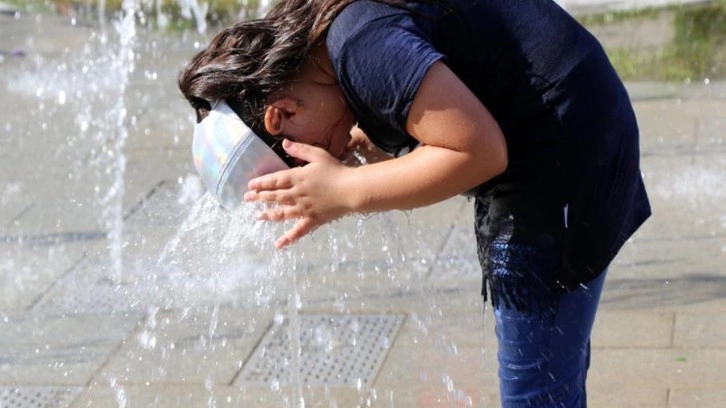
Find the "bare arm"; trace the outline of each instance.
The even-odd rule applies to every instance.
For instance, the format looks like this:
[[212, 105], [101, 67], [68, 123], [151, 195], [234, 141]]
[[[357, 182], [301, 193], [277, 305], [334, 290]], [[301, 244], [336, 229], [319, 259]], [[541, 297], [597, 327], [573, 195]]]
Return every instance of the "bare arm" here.
[[410, 110], [406, 127], [408, 132], [423, 145], [403, 157], [354, 168], [344, 166], [322, 149], [311, 146], [287, 141], [283, 144], [288, 153], [310, 163], [305, 166], [261, 177], [251, 181], [244, 200], [274, 202], [281, 205], [263, 212], [262, 219], [278, 221], [298, 218], [298, 223], [275, 242], [278, 248], [286, 246], [327, 222], [353, 212], [370, 212], [419, 207], [435, 203], [469, 190], [503, 172], [507, 165], [507, 148], [501, 129], [487, 109], [447, 66], [440, 62], [434, 64], [423, 79]]
[[407, 123], [407, 131], [424, 145], [410, 153], [397, 159], [358, 168], [351, 176], [350, 184], [357, 187], [351, 190], [352, 198], [351, 204], [353, 211], [365, 212], [418, 207], [438, 202], [468, 190], [503, 172], [507, 165], [507, 148], [501, 129], [487, 109], [447, 66], [440, 62], [433, 65], [425, 77], [412, 104]]

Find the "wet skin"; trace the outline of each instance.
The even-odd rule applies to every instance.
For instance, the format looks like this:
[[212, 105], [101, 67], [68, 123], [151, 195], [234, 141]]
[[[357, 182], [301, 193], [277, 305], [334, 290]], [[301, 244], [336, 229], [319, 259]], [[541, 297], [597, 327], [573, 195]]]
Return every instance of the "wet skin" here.
[[256, 201], [274, 204], [261, 211], [260, 219], [272, 221], [296, 220], [295, 224], [274, 243], [278, 249], [291, 244], [323, 224], [351, 213], [363, 213], [413, 208], [436, 203], [468, 190], [503, 172], [507, 164], [507, 149], [501, 130], [489, 112], [454, 73], [441, 62], [435, 63], [426, 74], [411, 105], [405, 130], [420, 142], [420, 147], [408, 154], [394, 159], [359, 167], [348, 167], [341, 162], [356, 143], [366, 138], [354, 127], [354, 118], [332, 73], [326, 49], [314, 53], [294, 81], [268, 98], [264, 118], [265, 126], [270, 134], [284, 138], [283, 147], [289, 155], [305, 165], [259, 177], [250, 181], [244, 198], [246, 202]]
[[346, 158], [351, 140], [350, 132], [354, 125], [354, 118], [334, 77], [311, 58], [305, 65], [295, 80], [268, 98], [265, 114], [265, 126], [269, 133], [275, 136], [321, 148], [337, 159], [342, 160]]

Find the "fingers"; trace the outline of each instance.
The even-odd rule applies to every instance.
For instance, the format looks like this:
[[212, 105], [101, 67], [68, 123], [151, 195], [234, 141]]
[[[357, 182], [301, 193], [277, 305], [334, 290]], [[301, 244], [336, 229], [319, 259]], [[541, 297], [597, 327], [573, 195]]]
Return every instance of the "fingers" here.
[[246, 192], [243, 197], [245, 202], [253, 202], [255, 201], [267, 203], [276, 203], [282, 205], [293, 205], [295, 201], [292, 196], [291, 190], [282, 190], [262, 191], [252, 190]]
[[[248, 190], [252, 191], [257, 190], [273, 190], [288, 189], [293, 187], [295, 183], [294, 176], [299, 169], [293, 168], [294, 169], [284, 170], [258, 177], [248, 182]], [[293, 142], [286, 139], [283, 142], [283, 146], [288, 154], [293, 157], [308, 163], [327, 160], [334, 160], [327, 151], [321, 148], [306, 144]]]
[[318, 147], [302, 143], [298, 143], [285, 139], [282, 145], [286, 152], [291, 156], [306, 162], [311, 163], [316, 161], [327, 160], [331, 159], [332, 157], [325, 149]]
[[371, 143], [369, 139], [365, 133], [358, 127], [354, 126], [350, 132], [351, 138], [348, 143], [348, 148], [354, 148], [358, 146], [362, 145], [366, 146]]
[[319, 224], [311, 218], [304, 218], [299, 221], [281, 237], [275, 242], [275, 246], [277, 249], [281, 249], [289, 245], [294, 243], [301, 238], [315, 230]]
[[284, 170], [258, 177], [249, 181], [247, 186], [249, 191], [262, 190], [278, 190], [291, 188], [294, 184], [292, 179], [291, 172], [296, 169], [292, 169], [290, 170]]
[[278, 206], [280, 207], [266, 209], [259, 214], [258, 219], [265, 221], [283, 221], [293, 219], [301, 218], [302, 214], [300, 210], [296, 207], [290, 206]]
[[[304, 236], [310, 233], [321, 224], [319, 215], [314, 208], [315, 201], [310, 197], [317, 197], [315, 188], [311, 188], [306, 181], [313, 178], [312, 174], [318, 177], [322, 174], [329, 173], [331, 167], [323, 165], [309, 165], [304, 167], [290, 169], [259, 177], [252, 180], [248, 183], [248, 190], [243, 197], [246, 202], [254, 201], [279, 204], [273, 208], [266, 208], [258, 215], [260, 220], [280, 222], [278, 221], [297, 220], [293, 227], [289, 230], [275, 242], [275, 247], [281, 249], [295, 242]], [[282, 145], [289, 155], [310, 164], [317, 162], [341, 164], [324, 149], [310, 145], [285, 140]]]

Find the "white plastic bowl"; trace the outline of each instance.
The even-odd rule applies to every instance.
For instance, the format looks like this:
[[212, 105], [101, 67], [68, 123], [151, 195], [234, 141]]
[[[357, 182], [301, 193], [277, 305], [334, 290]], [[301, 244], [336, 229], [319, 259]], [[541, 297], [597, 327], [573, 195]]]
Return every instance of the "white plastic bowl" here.
[[241, 203], [249, 181], [255, 177], [290, 168], [267, 144], [250, 129], [224, 101], [217, 101], [208, 116], [194, 126], [193, 153], [195, 166], [206, 187], [213, 195], [220, 205], [229, 210], [233, 209]]

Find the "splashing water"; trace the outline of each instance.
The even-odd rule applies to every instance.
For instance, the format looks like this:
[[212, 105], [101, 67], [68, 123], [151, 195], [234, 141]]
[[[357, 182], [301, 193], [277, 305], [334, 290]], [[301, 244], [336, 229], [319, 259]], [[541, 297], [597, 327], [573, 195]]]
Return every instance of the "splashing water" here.
[[[180, 7], [182, 17], [189, 19], [194, 19], [198, 32], [203, 33], [207, 30], [206, 18], [209, 6], [208, 3], [199, 4], [197, 0], [178, 0]], [[160, 0], [159, 2], [156, 4], [160, 4]]]
[[[288, 376], [268, 386], [284, 395], [285, 406], [302, 407], [311, 404], [300, 372], [306, 340], [313, 335], [313, 346], [326, 354], [342, 348], [333, 332], [321, 326], [308, 333], [300, 328], [305, 309], [310, 305], [343, 314], [388, 312], [405, 309], [406, 300], [419, 301], [429, 293], [425, 281], [432, 265], [430, 254], [411, 255], [406, 248], [414, 245], [393, 214], [360, 216], [329, 225], [291, 250], [277, 251], [271, 247], [275, 237], [290, 226], [255, 221], [256, 205], [244, 205], [234, 212], [222, 211], [201, 186], [197, 176], [188, 176], [154, 189], [173, 189], [176, 194], [166, 204], [178, 221], [168, 228], [172, 236], [153, 239], [162, 247], [149, 246], [149, 258], [134, 258], [133, 246], [144, 248], [145, 242], [135, 242], [134, 222], [148, 229], [164, 221], [156, 213], [141, 221], [134, 221], [144, 208], [136, 211], [134, 187], [127, 182], [139, 169], [139, 151], [158, 148], [134, 145], [134, 135], [159, 132], [153, 120], [172, 122], [181, 135], [189, 133], [188, 118], [153, 108], [161, 99], [134, 90], [139, 83], [153, 83], [168, 75], [154, 63], [143, 65], [169, 50], [148, 40], [139, 19], [150, 2], [126, 1], [111, 23], [101, 16], [100, 31], [91, 31], [77, 56], [72, 48], [61, 50], [60, 64], [49, 54], [28, 57], [34, 68], [21, 72], [9, 85], [11, 92], [39, 100], [41, 112], [34, 118], [41, 130], [52, 133], [59, 124], [52, 121], [43, 126], [41, 117], [69, 117], [68, 128], [56, 131], [66, 136], [54, 155], [68, 160], [72, 170], [66, 175], [74, 184], [87, 187], [71, 197], [79, 204], [77, 219], [84, 219], [83, 230], [99, 230], [106, 239], [103, 249], [108, 252], [108, 262], [101, 265], [103, 279], [113, 281], [114, 293], [130, 301], [131, 307], [111, 305], [112, 313], [143, 313], [143, 321], [128, 337], [139, 351], [121, 351], [120, 357], [155, 356], [160, 364], [152, 369], [151, 379], [166, 380], [175, 375], [174, 367], [189, 349], [218, 359], [214, 353], [230, 347], [227, 307], [246, 317], [233, 334], [264, 329], [269, 314], [283, 314], [288, 323], [290, 356], [283, 366]], [[402, 340], [437, 346], [440, 359], [459, 358], [456, 343], [444, 336], [432, 336], [435, 320], [446, 314], [432, 297], [426, 299], [420, 319], [411, 318], [415, 340]], [[101, 374], [117, 406], [135, 406], [135, 387], [125, 387], [135, 370], [132, 362], [129, 366], [112, 365]], [[457, 383], [457, 374], [431, 367], [426, 370], [427, 381], [444, 388], [451, 401], [470, 405], [468, 397]], [[394, 406], [397, 396], [384, 379], [379, 389], [360, 379], [351, 388], [359, 394], [363, 405], [388, 397]], [[165, 337], [174, 318], [181, 321], [180, 325], [200, 314], [201, 329], [187, 340]], [[213, 374], [200, 375], [208, 406], [224, 406], [225, 398], [216, 396], [219, 385], [229, 385]], [[208, 3], [180, 2], [182, 13], [196, 21], [197, 31], [204, 31], [202, 15]], [[8, 183], [3, 198], [24, 195], [24, 183]], [[172, 135], [174, 141], [160, 149], [187, 149], [179, 135]], [[344, 406], [328, 388], [324, 396], [332, 406]], [[74, 269], [67, 280], [98, 273]], [[389, 351], [397, 339], [384, 338], [379, 347]], [[0, 269], [14, 269], [16, 260], [0, 260]], [[232, 384], [244, 394], [245, 384], [238, 380]], [[99, 2], [99, 16], [106, 14], [106, 3]], [[226, 357], [244, 362], [247, 356], [222, 355]], [[391, 298], [394, 306], [382, 305], [379, 299]], [[353, 337], [347, 345], [355, 349], [357, 339]], [[341, 234], [341, 224], [353, 227]], [[87, 282], [79, 279], [75, 290]]]
[[[139, 8], [138, 0], [124, 0], [122, 4], [122, 16], [114, 25], [119, 40], [117, 56], [115, 60], [114, 72], [119, 74], [116, 80], [120, 96], [117, 100], [115, 107], [110, 111], [112, 121], [115, 125], [111, 143], [111, 157], [116, 159], [107, 169], [112, 168], [113, 175], [111, 184], [101, 202], [103, 208], [107, 226], [111, 258], [113, 262], [111, 274], [112, 279], [123, 280], [123, 259], [122, 255], [123, 237], [123, 210], [124, 180], [126, 169], [126, 157], [123, 152], [128, 135], [128, 130], [125, 123], [127, 112], [124, 98], [129, 82], [129, 75], [135, 69], [134, 54], [136, 35], [136, 13]], [[104, 32], [101, 37], [107, 37]]]

